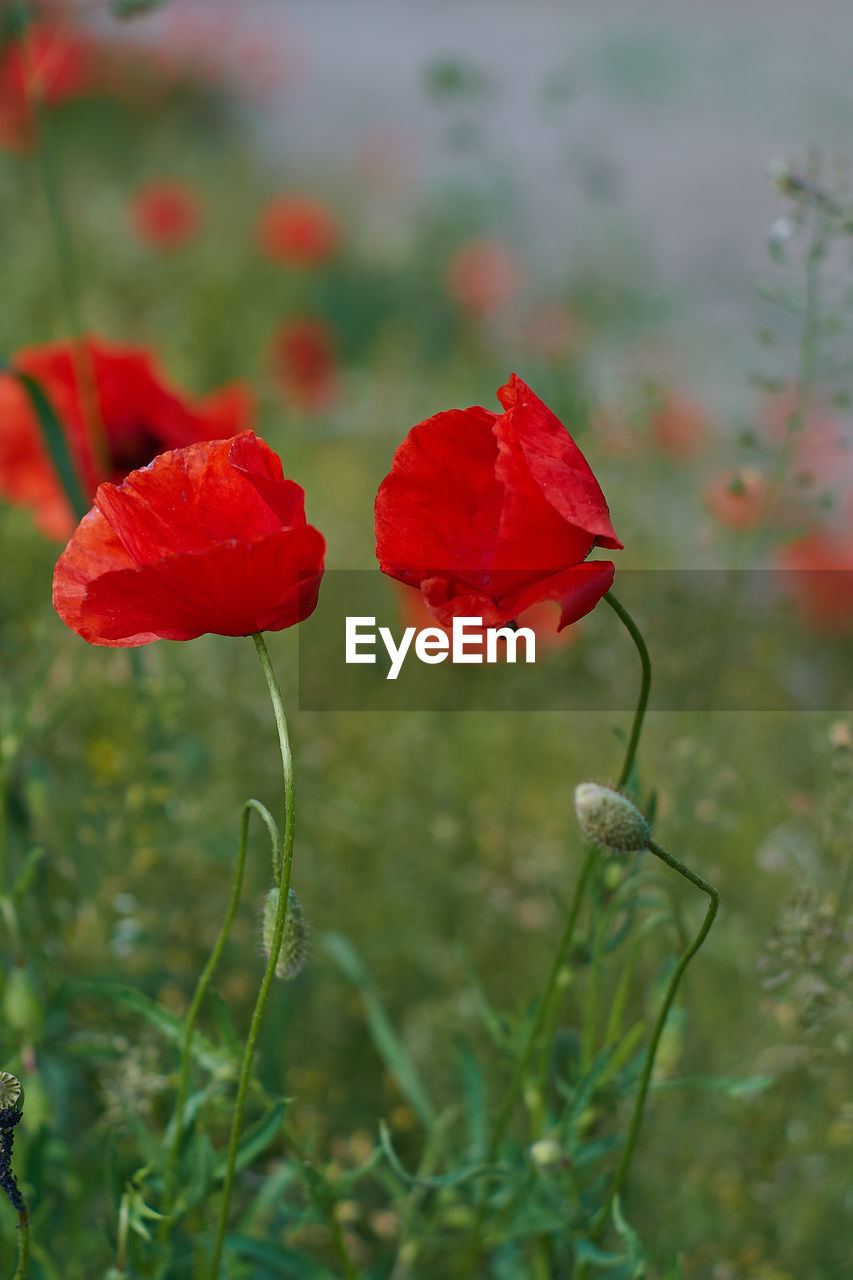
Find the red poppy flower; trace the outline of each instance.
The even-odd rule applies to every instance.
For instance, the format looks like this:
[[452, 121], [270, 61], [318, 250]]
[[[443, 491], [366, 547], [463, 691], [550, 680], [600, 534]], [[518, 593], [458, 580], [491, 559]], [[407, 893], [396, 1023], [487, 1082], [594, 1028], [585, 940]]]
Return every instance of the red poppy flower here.
[[660, 450], [678, 460], [689, 460], [701, 450], [708, 435], [709, 425], [706, 413], [699, 404], [678, 393], [665, 394], [652, 413], [649, 424], [654, 442]]
[[[13, 357], [13, 367], [33, 377], [45, 392], [60, 422], [85, 495], [92, 498], [100, 481], [119, 482], [129, 470], [143, 465], [160, 452], [202, 440], [234, 435], [251, 422], [251, 397], [247, 389], [236, 383], [195, 402], [183, 397], [163, 380], [149, 351], [139, 348], [115, 346], [91, 337], [76, 345], [66, 342], [21, 350]], [[0, 493], [11, 501], [31, 506], [40, 529], [50, 537], [66, 539], [74, 528], [74, 518], [44, 445], [38, 423], [25, 392], [13, 376], [0, 373]], [[97, 402], [97, 421], [92, 428], [92, 389]]]
[[159, 455], [147, 467], [130, 473], [118, 487], [107, 482], [99, 486], [92, 511], [81, 521], [56, 566], [53, 587], [53, 603], [64, 623], [90, 643], [117, 647], [138, 646], [158, 639], [189, 640], [207, 632], [235, 636], [290, 627], [307, 617], [316, 606], [326, 546], [322, 535], [305, 521], [303, 488], [284, 477], [278, 455], [249, 430], [230, 439], [203, 442]]
[[165, 249], [177, 248], [191, 240], [197, 232], [201, 223], [201, 205], [195, 191], [185, 183], [165, 180], [151, 183], [134, 193], [128, 209], [132, 226], [141, 240], [154, 247]]
[[272, 201], [261, 214], [257, 227], [258, 240], [263, 251], [272, 261], [307, 267], [320, 266], [337, 252], [340, 237], [337, 221], [329, 209], [319, 201], [303, 195], [287, 195]]
[[337, 363], [332, 335], [328, 325], [318, 319], [301, 319], [282, 325], [273, 339], [273, 374], [287, 398], [310, 413], [328, 408], [335, 396]]
[[709, 511], [723, 525], [733, 530], [741, 532], [754, 528], [760, 521], [766, 494], [766, 485], [761, 475], [755, 468], [746, 466], [738, 469], [730, 469], [716, 475], [705, 489], [704, 498]]
[[71, 36], [59, 29], [51, 29], [39, 23], [28, 26], [22, 44], [16, 39], [8, 39], [0, 50], [0, 145], [16, 150], [26, 149], [32, 143], [32, 99], [38, 99], [49, 107], [83, 95], [93, 88], [93, 50], [79, 35]]
[[510, 300], [517, 290], [519, 279], [519, 266], [516, 254], [508, 245], [496, 240], [480, 239], [464, 246], [450, 259], [446, 274], [446, 285], [450, 297], [471, 315], [480, 318], [499, 310]]
[[819, 630], [829, 633], [849, 632], [853, 627], [853, 541], [848, 534], [840, 537], [816, 530], [784, 548], [779, 556], [780, 565], [789, 572], [794, 596], [808, 620]]
[[623, 547], [612, 528], [605, 498], [583, 455], [561, 423], [516, 375], [497, 393], [505, 412], [498, 414], [479, 407], [440, 413], [413, 428], [396, 452], [391, 471], [379, 488], [375, 509], [377, 553], [383, 573], [421, 590], [432, 617], [447, 626], [454, 616], [482, 617], [486, 627], [506, 623], [537, 602], [554, 599], [562, 606], [558, 630], [589, 612], [611, 585], [615, 566], [610, 562], [585, 562], [595, 545], [616, 549]]

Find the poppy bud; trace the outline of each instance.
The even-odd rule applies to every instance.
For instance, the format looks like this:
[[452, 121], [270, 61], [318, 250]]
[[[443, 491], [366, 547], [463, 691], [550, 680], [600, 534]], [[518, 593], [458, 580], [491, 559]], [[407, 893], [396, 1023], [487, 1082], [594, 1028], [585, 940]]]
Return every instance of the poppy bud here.
[[[294, 892], [291, 888], [288, 894], [288, 902], [284, 929], [275, 971], [277, 976], [286, 980], [296, 977], [304, 965], [307, 955], [307, 927], [300, 904]], [[268, 893], [264, 901], [262, 917], [262, 947], [268, 958], [272, 949], [280, 890], [274, 886]]]
[[647, 820], [633, 802], [616, 790], [588, 782], [576, 786], [574, 800], [577, 817], [584, 835], [599, 844], [609, 848], [622, 851], [643, 849], [647, 847], [651, 833]]

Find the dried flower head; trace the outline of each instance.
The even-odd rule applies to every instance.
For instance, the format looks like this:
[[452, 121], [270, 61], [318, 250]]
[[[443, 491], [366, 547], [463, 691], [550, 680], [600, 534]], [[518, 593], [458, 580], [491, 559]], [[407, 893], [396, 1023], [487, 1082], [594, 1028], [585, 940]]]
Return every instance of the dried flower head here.
[[20, 1111], [23, 1106], [23, 1090], [19, 1080], [13, 1075], [7, 1072], [0, 1072], [0, 1110], [5, 1111], [11, 1108]]

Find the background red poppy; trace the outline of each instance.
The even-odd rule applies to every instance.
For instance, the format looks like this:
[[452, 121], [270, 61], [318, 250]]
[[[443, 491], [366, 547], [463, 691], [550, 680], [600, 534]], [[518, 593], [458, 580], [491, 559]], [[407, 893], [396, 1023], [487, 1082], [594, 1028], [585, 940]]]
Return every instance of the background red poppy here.
[[[93, 337], [76, 344], [65, 342], [21, 350], [13, 357], [12, 366], [34, 378], [48, 397], [61, 425], [85, 495], [92, 498], [101, 480], [120, 481], [128, 471], [146, 464], [158, 453], [200, 440], [232, 436], [251, 423], [252, 396], [245, 386], [234, 383], [208, 396], [193, 400], [172, 388], [159, 372], [154, 355], [143, 348], [118, 346]], [[35, 415], [23, 389], [11, 374], [0, 374], [0, 492], [9, 500], [31, 506], [39, 528], [50, 537], [66, 539], [74, 528], [74, 517], [45, 448]]]

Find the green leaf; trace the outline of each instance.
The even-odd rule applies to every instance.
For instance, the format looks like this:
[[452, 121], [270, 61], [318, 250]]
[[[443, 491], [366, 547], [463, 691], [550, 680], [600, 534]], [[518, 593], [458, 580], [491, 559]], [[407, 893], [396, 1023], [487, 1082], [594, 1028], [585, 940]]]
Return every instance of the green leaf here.
[[410, 1185], [424, 1186], [431, 1188], [442, 1188], [458, 1185], [486, 1172], [494, 1171], [495, 1165], [480, 1163], [463, 1167], [446, 1174], [426, 1177], [419, 1177], [411, 1174], [405, 1169], [395, 1151], [387, 1124], [384, 1120], [380, 1120], [380, 1143], [390, 1165], [401, 1179]]
[[626, 1265], [631, 1265], [625, 1254], [611, 1254], [605, 1252], [587, 1240], [577, 1239], [573, 1243], [576, 1262], [583, 1262], [590, 1266], [605, 1270], [612, 1270], [618, 1267], [622, 1269], [624, 1275], [630, 1275], [630, 1271], [625, 1271]]
[[358, 990], [361, 996], [372, 1041], [380, 1057], [419, 1117], [425, 1128], [430, 1129], [435, 1120], [435, 1112], [416, 1069], [397, 1036], [390, 1021], [370, 976], [353, 946], [343, 935], [328, 932], [321, 935], [320, 943]]
[[633, 1269], [632, 1274], [633, 1280], [642, 1280], [647, 1270], [647, 1263], [644, 1251], [638, 1235], [627, 1222], [622, 1213], [620, 1198], [617, 1194], [613, 1199], [612, 1212], [612, 1220], [617, 1233], [626, 1245], [627, 1257]]
[[226, 1237], [225, 1247], [228, 1252], [247, 1261], [261, 1264], [268, 1268], [273, 1275], [287, 1277], [291, 1280], [338, 1280], [335, 1273], [308, 1256], [265, 1241], [246, 1236], [232, 1234]]
[[[184, 1021], [164, 1008], [155, 1001], [133, 988], [117, 983], [84, 981], [71, 984], [72, 995], [110, 1001], [142, 1017], [152, 1025], [171, 1043], [181, 1045], [184, 1035]], [[233, 1064], [229, 1055], [216, 1047], [204, 1036], [197, 1032], [193, 1036], [191, 1051], [193, 1059], [204, 1069], [222, 1079], [231, 1079], [234, 1074]]]
[[11, 366], [6, 366], [10, 374], [18, 381], [28, 397], [38, 421], [44, 443], [75, 517], [79, 520], [88, 512], [91, 504], [87, 501], [82, 491], [61, 424], [47, 396], [35, 379]]
[[734, 1077], [716, 1076], [673, 1079], [653, 1082], [651, 1088], [655, 1091], [683, 1088], [693, 1088], [721, 1093], [731, 1099], [747, 1101], [760, 1094], [775, 1083], [776, 1076], [770, 1072], [747, 1077]]
[[[252, 1127], [248, 1131], [239, 1148], [236, 1163], [236, 1169], [240, 1170], [249, 1164], [279, 1136], [283, 1119], [288, 1103], [288, 1099], [279, 1099], [273, 1105], [266, 1115]], [[227, 1165], [227, 1155], [223, 1153], [217, 1160], [215, 1168], [216, 1179], [224, 1179]]]
[[470, 1045], [464, 1037], [460, 1036], [456, 1038], [458, 1066], [461, 1078], [468, 1129], [468, 1138], [469, 1150], [472, 1156], [482, 1157], [486, 1149], [488, 1123], [485, 1084], [482, 1072]]

